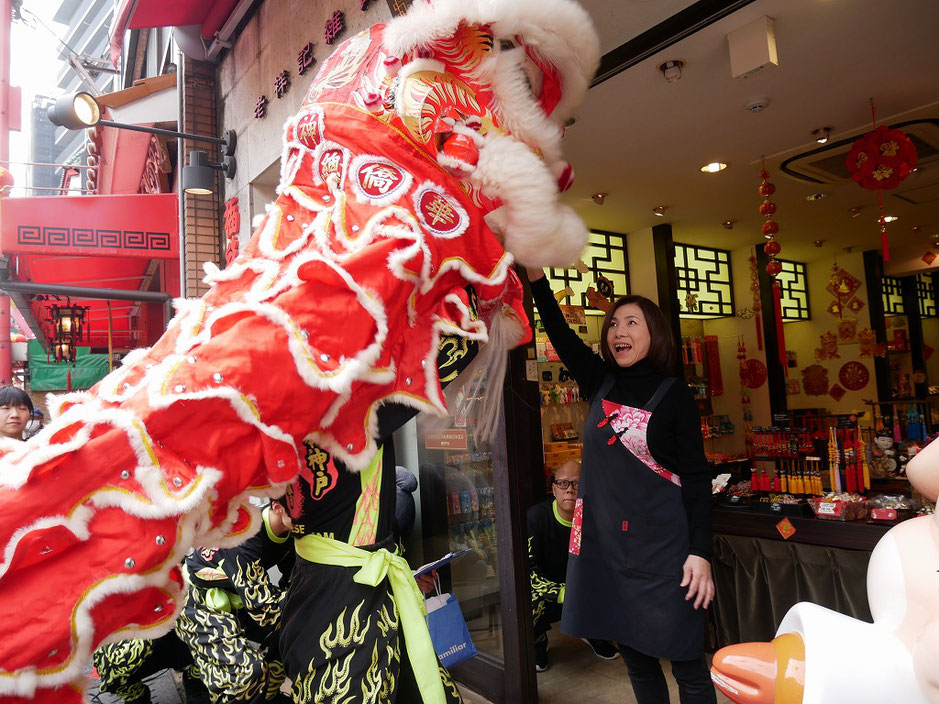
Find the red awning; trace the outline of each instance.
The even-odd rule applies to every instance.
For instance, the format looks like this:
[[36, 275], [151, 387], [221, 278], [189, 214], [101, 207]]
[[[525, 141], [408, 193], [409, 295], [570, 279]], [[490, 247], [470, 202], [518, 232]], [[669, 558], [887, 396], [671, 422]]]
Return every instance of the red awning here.
[[[17, 281], [137, 291], [146, 277], [151, 260], [139, 258], [102, 258], [88, 257], [22, 256], [17, 258]], [[114, 350], [131, 349], [152, 344], [155, 338], [145, 322], [148, 316], [148, 306], [160, 306], [156, 304], [113, 299], [110, 303], [111, 329], [111, 342]], [[85, 336], [80, 345], [101, 348], [108, 348], [108, 300], [71, 297], [70, 302], [76, 305], [87, 306]], [[55, 304], [66, 305], [65, 296], [50, 297], [43, 300], [31, 299], [29, 305], [30, 313], [42, 328], [47, 341], [52, 335], [50, 307]], [[155, 331], [158, 337], [163, 329], [159, 328]]]
[[118, 66], [125, 31], [129, 29], [140, 29], [156, 27], [178, 27], [198, 25], [203, 38], [211, 40], [228, 19], [239, 0], [121, 0], [116, 12], [110, 39], [110, 51], [112, 63]]
[[[136, 81], [130, 88], [100, 96], [96, 99], [104, 110], [103, 117], [116, 122], [152, 126], [155, 121], [175, 131], [177, 118], [176, 77], [173, 73]], [[141, 180], [151, 143], [151, 135], [135, 131], [101, 126], [98, 159], [97, 190], [100, 195], [137, 193], [140, 189]], [[149, 120], [140, 121], [145, 114]]]
[[[175, 193], [113, 196], [96, 196], [5, 198], [0, 203], [0, 250], [10, 260], [11, 282], [129, 291], [154, 291], [179, 296], [178, 231], [178, 201]], [[151, 345], [163, 331], [163, 305], [159, 303], [114, 299], [110, 301], [111, 341], [116, 350]], [[108, 300], [73, 295], [70, 303], [88, 307], [89, 334], [80, 344], [103, 348], [108, 346]], [[65, 296], [25, 294], [27, 305], [21, 312], [32, 317], [46, 340], [51, 336], [49, 308], [54, 304], [65, 305]]]

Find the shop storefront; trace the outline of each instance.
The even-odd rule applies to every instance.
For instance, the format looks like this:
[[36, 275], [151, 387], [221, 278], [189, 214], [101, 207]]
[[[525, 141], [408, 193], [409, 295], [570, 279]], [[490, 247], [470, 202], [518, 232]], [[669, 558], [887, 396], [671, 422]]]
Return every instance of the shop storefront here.
[[[783, 612], [798, 599], [810, 600], [861, 618], [869, 617], [863, 585], [869, 552], [891, 524], [922, 506], [902, 477], [903, 462], [939, 427], [939, 356], [931, 350], [939, 338], [935, 271], [926, 255], [938, 248], [905, 235], [895, 237], [893, 261], [885, 265], [875, 243], [850, 246], [851, 233], [832, 232], [833, 245], [801, 241], [791, 247], [785, 206], [824, 188], [779, 173], [784, 162], [812, 150], [791, 137], [786, 152], [770, 160], [780, 208], [778, 240], [785, 248], [777, 258], [759, 229], [767, 219], [761, 208], [759, 152], [752, 153], [743, 184], [750, 198], [749, 208], [720, 223], [683, 223], [681, 210], [649, 201], [659, 212], [639, 225], [616, 208], [617, 193], [601, 190], [600, 167], [584, 166], [598, 192], [578, 206], [594, 230], [580, 266], [548, 274], [574, 330], [589, 344], [598, 346], [603, 303], [626, 293], [640, 293], [657, 302], [673, 324], [687, 382], [696, 392], [706, 450], [715, 476], [729, 475], [714, 507], [716, 599], [710, 645], [719, 646], [742, 639], [769, 640]], [[448, 388], [449, 419], [418, 417], [396, 435], [397, 462], [417, 477], [417, 520], [407, 546], [413, 567], [468, 547], [471, 552], [442, 571], [443, 587], [457, 595], [480, 655], [454, 669], [455, 676], [494, 701], [536, 701], [537, 693], [530, 627], [525, 525], [525, 509], [546, 496], [551, 470], [578, 454], [587, 405], [541, 332], [532, 344], [512, 353], [506, 388], [493, 390], [479, 380]], [[300, 108], [311, 75], [340, 41], [401, 9], [394, 3], [305, 3], [289, 7], [269, 0], [245, 15], [232, 45], [213, 70], [219, 97], [218, 127], [239, 133], [238, 172], [226, 185], [223, 247], [235, 252], [275, 194], [281, 176], [282, 124]], [[778, 3], [727, 3], [707, 14], [700, 3], [680, 3], [642, 29], [621, 30], [630, 40], [609, 41], [613, 28], [603, 27], [607, 43], [601, 81], [588, 97], [590, 104], [611, 100], [617, 72], [655, 62], [653, 47], [699, 51], [695, 36], [725, 42], [728, 31], [783, 10]], [[645, 139], [644, 135], [610, 135], [615, 126], [589, 111], [573, 125], [567, 147], [587, 161], [601, 161], [616, 144]], [[476, 443], [473, 424], [463, 413], [468, 396], [502, 395], [504, 425], [491, 443]], [[778, 262], [782, 320], [777, 323], [768, 264]], [[873, 203], [877, 197], [860, 190], [834, 197]], [[862, 211], [877, 240], [876, 206]], [[841, 128], [848, 146], [864, 129]], [[789, 102], [785, 111], [795, 120], [800, 106]], [[843, 179], [830, 189], [857, 188]], [[826, 155], [843, 163], [845, 149]], [[684, 158], [670, 151], [662, 159]]]

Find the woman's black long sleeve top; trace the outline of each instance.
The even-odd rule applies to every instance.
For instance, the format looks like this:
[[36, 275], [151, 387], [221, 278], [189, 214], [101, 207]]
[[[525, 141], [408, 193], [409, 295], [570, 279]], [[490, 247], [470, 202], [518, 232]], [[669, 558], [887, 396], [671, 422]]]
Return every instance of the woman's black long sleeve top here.
[[[704, 453], [698, 409], [691, 389], [682, 382], [673, 384], [652, 415], [648, 428], [648, 443], [651, 454], [660, 465], [681, 478], [682, 498], [689, 526], [690, 553], [709, 559], [712, 552], [711, 499], [711, 471]], [[567, 325], [546, 277], [531, 283], [534, 300], [546, 332], [561, 360], [579, 386], [584, 399], [590, 399], [608, 373], [614, 373], [615, 382], [607, 398], [612, 402], [639, 407], [645, 405], [666, 376], [655, 370], [647, 358], [629, 367], [619, 367], [608, 364], [599, 356]]]

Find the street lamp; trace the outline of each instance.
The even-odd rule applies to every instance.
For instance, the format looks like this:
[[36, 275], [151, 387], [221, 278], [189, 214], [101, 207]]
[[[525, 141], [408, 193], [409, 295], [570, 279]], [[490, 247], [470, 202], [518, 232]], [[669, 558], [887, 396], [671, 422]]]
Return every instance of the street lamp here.
[[98, 125], [196, 141], [200, 141], [220, 145], [224, 156], [233, 160], [237, 141], [235, 130], [226, 130], [222, 138], [218, 138], [184, 133], [165, 129], [120, 123], [101, 119], [101, 108], [94, 96], [84, 91], [80, 91], [75, 94], [58, 98], [47, 110], [48, 119], [54, 124], [71, 130], [82, 129]]
[[236, 172], [236, 159], [231, 156], [224, 156], [221, 161], [217, 163], [209, 161], [208, 153], [203, 150], [191, 150], [189, 165], [183, 167], [182, 174], [182, 187], [185, 192], [192, 195], [208, 195], [215, 192], [215, 170], [222, 171], [228, 179], [232, 179]]

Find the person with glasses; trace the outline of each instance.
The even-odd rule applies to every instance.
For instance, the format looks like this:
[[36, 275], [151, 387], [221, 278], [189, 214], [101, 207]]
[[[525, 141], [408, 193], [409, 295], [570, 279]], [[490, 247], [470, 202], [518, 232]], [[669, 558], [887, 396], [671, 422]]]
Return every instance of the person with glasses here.
[[670, 692], [659, 660], [670, 660], [682, 704], [715, 704], [716, 698], [704, 653], [706, 610], [715, 595], [709, 560], [712, 552], [711, 501], [711, 473], [704, 452], [697, 406], [691, 389], [680, 378], [676, 338], [663, 312], [649, 299], [636, 295], [622, 296], [606, 311], [600, 335], [600, 354], [595, 354], [566, 323], [542, 270], [528, 270], [533, 297], [551, 343], [590, 405], [583, 433], [582, 472], [574, 509], [561, 630], [575, 637], [615, 640], [625, 662], [638, 704], [668, 704]]
[[[561, 620], [565, 591], [565, 585], [571, 528], [580, 475], [580, 462], [568, 461], [555, 472], [552, 481], [553, 498], [531, 507], [527, 512], [529, 565], [532, 603], [532, 616], [535, 639], [535, 657], [536, 671], [542, 672], [548, 669], [548, 633], [552, 624]], [[596, 656], [605, 659], [614, 659], [618, 654], [616, 647], [608, 641], [589, 639], [584, 638]]]

